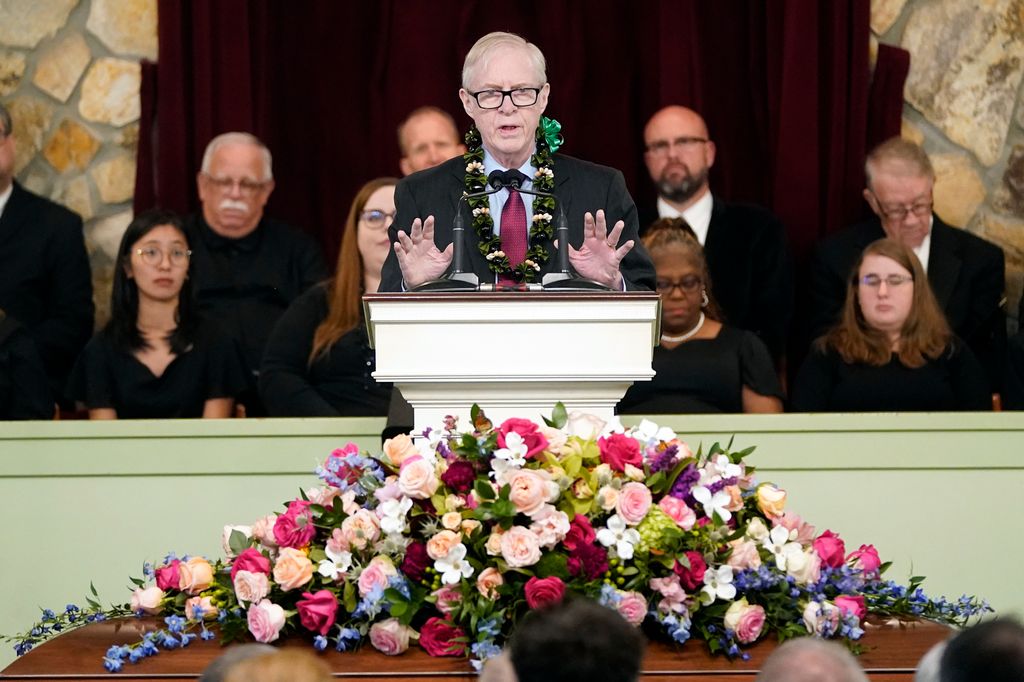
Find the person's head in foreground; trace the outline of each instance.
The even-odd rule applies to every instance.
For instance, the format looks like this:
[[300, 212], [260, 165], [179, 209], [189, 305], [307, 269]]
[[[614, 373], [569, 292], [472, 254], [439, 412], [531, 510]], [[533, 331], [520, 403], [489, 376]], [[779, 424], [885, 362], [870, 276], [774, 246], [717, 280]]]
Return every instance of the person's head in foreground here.
[[768, 657], [756, 678], [756, 682], [868, 682], [868, 678], [852, 654], [844, 647], [838, 643], [811, 637], [802, 637], [785, 642]]
[[199, 678], [199, 682], [223, 682], [228, 672], [236, 665], [248, 659], [278, 653], [277, 649], [269, 644], [257, 643], [233, 644], [225, 648], [224, 652], [212, 661], [203, 671]]
[[1024, 628], [1016, 619], [998, 619], [985, 622], [962, 631], [948, 642], [940, 662], [939, 682], [1017, 682], [1024, 679]]
[[231, 667], [224, 678], [225, 682], [328, 682], [333, 679], [330, 669], [310, 648], [285, 648], [270, 654], [247, 659]]
[[613, 610], [590, 600], [575, 599], [566, 602], [530, 612], [513, 633], [509, 646], [511, 662], [519, 682], [567, 682], [579, 680], [589, 682], [631, 682], [639, 677], [645, 644], [643, 635]]

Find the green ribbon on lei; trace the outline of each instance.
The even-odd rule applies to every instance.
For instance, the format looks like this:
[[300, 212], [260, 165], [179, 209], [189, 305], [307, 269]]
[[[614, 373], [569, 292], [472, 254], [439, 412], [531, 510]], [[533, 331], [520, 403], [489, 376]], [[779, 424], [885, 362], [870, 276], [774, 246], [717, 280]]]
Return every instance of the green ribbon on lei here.
[[557, 120], [547, 117], [541, 117], [537, 131], [537, 139], [543, 138], [546, 142], [550, 149], [551, 153], [555, 153], [560, 146], [564, 143], [564, 139], [561, 133], [561, 125]]

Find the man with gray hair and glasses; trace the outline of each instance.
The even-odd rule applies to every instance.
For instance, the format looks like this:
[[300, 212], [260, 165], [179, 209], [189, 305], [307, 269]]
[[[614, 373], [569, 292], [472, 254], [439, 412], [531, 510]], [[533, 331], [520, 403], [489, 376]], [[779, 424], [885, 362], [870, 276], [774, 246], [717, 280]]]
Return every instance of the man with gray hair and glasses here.
[[824, 333], [836, 322], [845, 297], [851, 269], [867, 245], [884, 237], [896, 239], [914, 251], [926, 271], [930, 285], [954, 333], [966, 342], [988, 371], [992, 391], [998, 392], [1002, 385], [1006, 338], [1004, 302], [1005, 266], [1001, 248], [965, 230], [949, 226], [933, 211], [935, 174], [928, 156], [918, 144], [894, 136], [869, 153], [865, 164], [866, 186], [863, 196], [874, 214], [872, 218], [829, 236], [817, 245], [811, 262], [810, 301], [810, 337], [814, 338]]
[[51, 402], [62, 402], [65, 382], [77, 356], [92, 334], [94, 323], [94, 310], [90, 266], [85, 246], [82, 221], [77, 214], [24, 188], [14, 179], [15, 145], [13, 122], [9, 110], [0, 103], [0, 307], [8, 319], [27, 329], [45, 366], [49, 384], [44, 390], [52, 395]]
[[265, 412], [256, 390], [258, 373], [265, 345], [274, 324], [296, 297], [328, 275], [320, 248], [309, 235], [264, 215], [264, 208], [274, 188], [271, 152], [259, 139], [249, 133], [229, 132], [215, 137], [207, 146], [197, 178], [197, 187], [202, 210], [186, 220], [195, 280], [193, 284], [200, 311], [220, 324], [224, 333], [236, 339], [245, 361], [250, 387], [239, 399], [249, 416], [263, 416]]

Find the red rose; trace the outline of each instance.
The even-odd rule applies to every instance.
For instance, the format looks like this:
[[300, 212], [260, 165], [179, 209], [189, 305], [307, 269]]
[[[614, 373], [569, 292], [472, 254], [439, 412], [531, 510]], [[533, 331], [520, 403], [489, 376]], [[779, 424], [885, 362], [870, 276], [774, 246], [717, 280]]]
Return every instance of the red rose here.
[[164, 591], [175, 590], [179, 589], [180, 574], [179, 569], [180, 560], [174, 559], [168, 564], [155, 570], [155, 574], [157, 587]]
[[560, 578], [553, 576], [544, 578], [531, 577], [524, 586], [525, 597], [528, 605], [531, 609], [536, 609], [559, 604], [563, 599], [565, 591], [565, 585]]
[[308, 545], [315, 535], [316, 531], [309, 508], [312, 503], [306, 500], [293, 500], [289, 505], [286, 513], [279, 516], [275, 522], [273, 532], [275, 540], [280, 547], [300, 548]]
[[607, 464], [613, 469], [623, 473], [627, 464], [640, 468], [643, 462], [639, 443], [636, 439], [622, 434], [614, 434], [608, 437], [603, 437], [598, 440], [601, 462]]
[[563, 541], [563, 545], [570, 551], [575, 551], [580, 545], [591, 544], [596, 540], [596, 534], [588, 518], [584, 515], [576, 514], [570, 525], [570, 529]]
[[813, 542], [813, 547], [821, 559], [822, 563], [827, 566], [835, 569], [844, 563], [845, 549], [845, 545], [838, 535], [834, 534], [829, 530], [827, 530]]
[[301, 624], [307, 629], [325, 636], [335, 623], [338, 602], [333, 593], [328, 590], [324, 589], [314, 593], [304, 592], [301, 599], [296, 604]]
[[270, 575], [271, 569], [270, 561], [258, 551], [254, 548], [249, 547], [237, 556], [232, 565], [231, 576], [233, 582], [238, 571], [244, 570], [253, 573], [262, 573], [266, 575]]
[[516, 432], [522, 439], [527, 448], [526, 458], [529, 458], [548, 447], [548, 442], [545, 436], [537, 431], [538, 427], [530, 420], [515, 418], [510, 418], [500, 425], [497, 436], [498, 445], [502, 448], [506, 448], [505, 437], [510, 432]]
[[695, 551], [687, 551], [685, 554], [689, 562], [689, 568], [677, 561], [674, 568], [674, 572], [679, 576], [681, 585], [688, 591], [693, 592], [703, 584], [703, 579], [707, 566], [701, 554]]
[[453, 641], [457, 638], [465, 637], [464, 631], [460, 628], [450, 624], [438, 617], [431, 617], [422, 627], [420, 631], [419, 645], [431, 656], [438, 657], [453, 656], [463, 656], [466, 648], [465, 642]]

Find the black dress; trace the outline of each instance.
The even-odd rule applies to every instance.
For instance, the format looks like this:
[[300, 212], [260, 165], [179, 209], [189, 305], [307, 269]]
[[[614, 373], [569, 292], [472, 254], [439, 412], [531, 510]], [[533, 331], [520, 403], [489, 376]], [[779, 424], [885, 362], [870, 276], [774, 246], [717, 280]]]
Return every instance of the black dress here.
[[744, 385], [760, 395], [784, 398], [768, 349], [754, 333], [723, 324], [718, 335], [712, 339], [693, 339], [672, 349], [657, 346], [654, 350], [653, 365], [656, 375], [650, 382], [638, 382], [632, 385], [618, 405], [618, 413], [628, 414], [743, 413], [742, 390]]
[[361, 324], [340, 338], [310, 365], [308, 361], [315, 331], [328, 314], [326, 285], [318, 285], [298, 297], [279, 320], [269, 338], [261, 369], [259, 382], [261, 399], [271, 416], [315, 417], [336, 416], [386, 416], [392, 387], [391, 383], [378, 383], [371, 374], [375, 369], [375, 354], [369, 346], [365, 325]]
[[234, 398], [246, 387], [247, 381], [241, 355], [234, 341], [221, 333], [209, 323], [200, 323], [195, 341], [187, 351], [175, 357], [159, 377], [131, 353], [117, 349], [104, 331], [96, 334], [85, 347], [74, 368], [69, 383], [70, 396], [90, 409], [113, 408], [120, 419], [157, 418], [202, 418], [206, 400], [221, 398]]
[[973, 411], [991, 409], [991, 394], [984, 369], [969, 348], [956, 338], [938, 359], [915, 369], [905, 367], [895, 353], [887, 365], [846, 364], [834, 349], [812, 351], [797, 374], [792, 393], [792, 411], [805, 412]]

